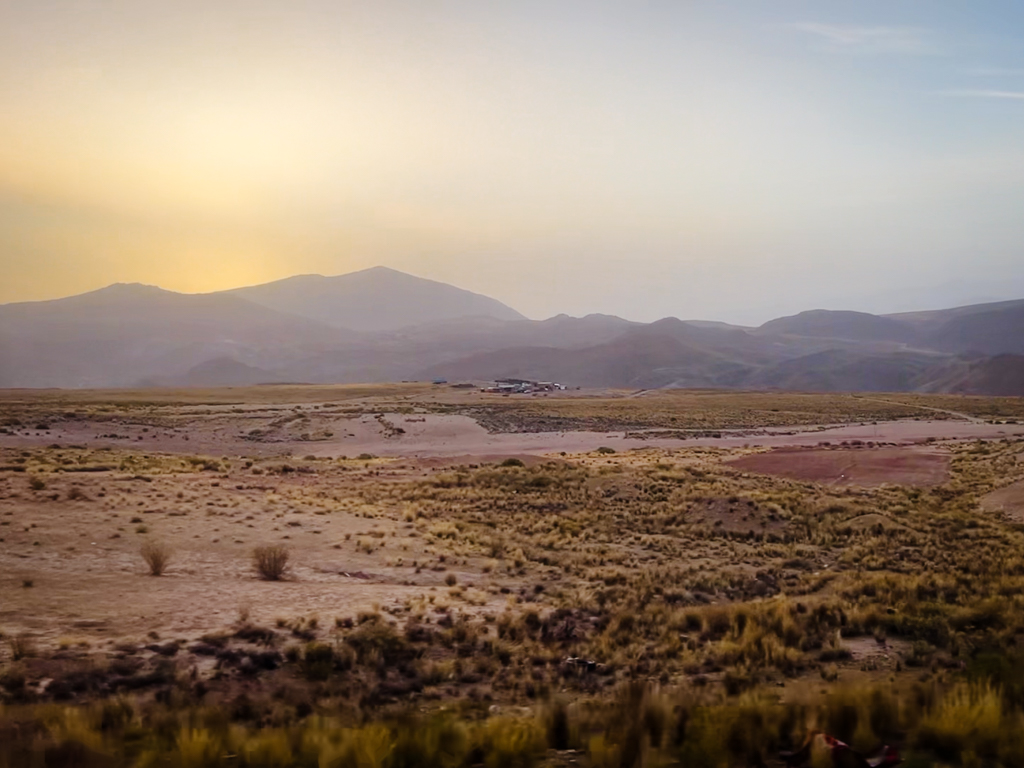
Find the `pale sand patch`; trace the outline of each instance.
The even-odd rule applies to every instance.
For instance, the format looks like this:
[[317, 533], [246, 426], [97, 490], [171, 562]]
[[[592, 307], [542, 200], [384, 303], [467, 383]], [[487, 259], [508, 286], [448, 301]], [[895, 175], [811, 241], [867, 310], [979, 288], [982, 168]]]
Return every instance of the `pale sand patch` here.
[[1004, 514], [1011, 521], [1024, 523], [1024, 481], [1020, 481], [1003, 488], [993, 491], [982, 497], [980, 501], [982, 508], [988, 511]]
[[835, 443], [854, 440], [910, 444], [931, 440], [996, 439], [1009, 436], [1024, 436], [1024, 425], [996, 425], [972, 422], [930, 421], [909, 420], [869, 424], [753, 430], [720, 431], [721, 437], [663, 438], [644, 439], [630, 436], [625, 432], [591, 432], [489, 433], [471, 417], [459, 415], [418, 415], [384, 414], [386, 421], [403, 429], [405, 433], [387, 435], [375, 417], [363, 417], [353, 421], [347, 436], [310, 446], [310, 454], [321, 456], [356, 455], [363, 452], [381, 456], [435, 457], [444, 456], [486, 456], [493, 457], [530, 454], [584, 453], [605, 446], [620, 451], [644, 448], [674, 448], [700, 446], [731, 448], [750, 447], [814, 446], [824, 441]]
[[643, 439], [643, 431], [588, 432], [584, 431], [490, 433], [473, 418], [465, 415], [380, 413], [351, 416], [314, 414], [316, 439], [301, 439], [301, 435], [281, 430], [267, 438], [255, 439], [249, 434], [253, 427], [265, 428], [266, 421], [255, 421], [248, 412], [230, 413], [218, 412], [216, 416], [196, 417], [186, 429], [148, 428], [139, 423], [90, 421], [68, 422], [43, 435], [0, 435], [0, 447], [32, 448], [58, 443], [170, 453], [263, 457], [274, 456], [354, 457], [364, 453], [385, 457], [511, 456], [585, 453], [604, 446], [620, 451], [647, 448], [719, 447], [724, 448], [806, 446], [856, 440], [904, 445], [933, 440], [988, 440], [1024, 436], [1024, 426], [945, 420], [909, 420], [856, 424], [726, 430], [715, 431], [719, 436], [664, 436], [664, 431], [652, 430], [650, 439]]

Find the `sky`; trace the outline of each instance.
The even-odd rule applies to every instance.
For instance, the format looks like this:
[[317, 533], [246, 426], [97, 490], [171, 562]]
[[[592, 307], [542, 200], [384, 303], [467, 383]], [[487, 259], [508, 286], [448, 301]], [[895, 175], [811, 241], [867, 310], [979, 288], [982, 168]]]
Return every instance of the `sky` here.
[[671, 315], [752, 324], [813, 307], [889, 313], [1024, 296], [1024, 4], [1017, 0], [835, 0], [495, 1], [195, 0], [0, 0], [0, 303], [57, 298], [120, 282], [144, 282], [183, 292], [213, 291], [306, 273], [339, 274], [380, 264], [494, 296], [533, 318], [605, 312], [644, 322]]

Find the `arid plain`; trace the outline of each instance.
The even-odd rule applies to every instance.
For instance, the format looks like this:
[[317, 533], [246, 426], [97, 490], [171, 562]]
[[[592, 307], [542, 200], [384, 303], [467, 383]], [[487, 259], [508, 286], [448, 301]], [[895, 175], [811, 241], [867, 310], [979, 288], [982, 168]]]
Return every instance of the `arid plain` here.
[[[439, 385], [408, 385], [125, 391], [6, 391], [0, 399], [0, 625], [4, 637], [2, 690], [9, 702], [98, 700], [115, 694], [223, 703], [243, 721], [284, 724], [331, 706], [365, 714], [414, 704], [424, 711], [467, 700], [490, 711], [540, 712], [558, 697], [599, 702], [633, 680], [728, 697], [765, 688], [780, 702], [858, 682], [936, 681], [970, 663], [976, 648], [1011, 643], [1024, 627], [1020, 607], [1024, 405], [1019, 399], [908, 395], [838, 395], [611, 390], [504, 396]], [[284, 547], [289, 565], [280, 580], [260, 578], [252, 560], [256, 547]], [[141, 552], [148, 545], [168, 556], [162, 575], [153, 577]]]

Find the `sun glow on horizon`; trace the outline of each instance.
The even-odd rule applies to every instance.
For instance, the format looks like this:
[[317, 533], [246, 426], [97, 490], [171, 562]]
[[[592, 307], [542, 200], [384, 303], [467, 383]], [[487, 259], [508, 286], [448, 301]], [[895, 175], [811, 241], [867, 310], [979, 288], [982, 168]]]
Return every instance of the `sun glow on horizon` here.
[[[669, 314], [722, 316], [720, 294], [735, 319], [817, 301], [855, 303], [878, 293], [870, 275], [883, 270], [894, 293], [918, 290], [918, 303], [950, 284], [966, 292], [1024, 289], [1014, 258], [1024, 234], [1017, 212], [1024, 201], [1024, 166], [1017, 143], [1023, 107], [1009, 78], [1021, 63], [1001, 30], [976, 30], [988, 47], [960, 54], [952, 38], [965, 21], [944, 5], [925, 21], [886, 21], [891, 9], [880, 2], [834, 5], [831, 19], [804, 19], [795, 0], [771, 8], [743, 1], [728, 13], [706, 4], [655, 5], [641, 12], [610, 4], [488, 8], [459, 1], [442, 9], [397, 3], [202, 4], [188, 0], [171, 8], [73, 3], [9, 6], [0, 11], [0, 252], [7, 268], [0, 301], [54, 297], [131, 279], [181, 290], [213, 290], [305, 272], [334, 274], [383, 263], [494, 295], [531, 315], [601, 311], [648, 319]], [[987, 268], [962, 272], [968, 254]], [[570, 280], [571, 296], [544, 282]], [[997, 57], [987, 70], [966, 58]], [[959, 54], [964, 60], [962, 76], [950, 69]]]

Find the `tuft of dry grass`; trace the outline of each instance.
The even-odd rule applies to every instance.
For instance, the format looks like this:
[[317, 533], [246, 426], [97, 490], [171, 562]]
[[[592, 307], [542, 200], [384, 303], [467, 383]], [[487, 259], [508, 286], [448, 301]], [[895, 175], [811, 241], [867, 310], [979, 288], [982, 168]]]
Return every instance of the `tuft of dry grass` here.
[[253, 552], [253, 564], [254, 568], [261, 579], [271, 581], [277, 581], [282, 579], [288, 570], [289, 550], [284, 545], [268, 545], [256, 547]]
[[140, 553], [149, 568], [150, 575], [155, 576], [161, 576], [164, 572], [172, 556], [172, 551], [170, 547], [160, 542], [148, 540], [140, 546]]
[[244, 626], [249, 624], [252, 613], [252, 603], [248, 600], [243, 600], [237, 607], [237, 623]]
[[8, 637], [7, 641], [11, 654], [12, 661], [17, 661], [37, 655], [35, 644], [30, 636], [26, 634], [20, 634], [9, 638]]

